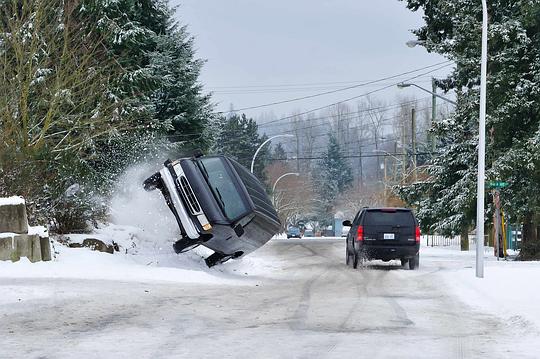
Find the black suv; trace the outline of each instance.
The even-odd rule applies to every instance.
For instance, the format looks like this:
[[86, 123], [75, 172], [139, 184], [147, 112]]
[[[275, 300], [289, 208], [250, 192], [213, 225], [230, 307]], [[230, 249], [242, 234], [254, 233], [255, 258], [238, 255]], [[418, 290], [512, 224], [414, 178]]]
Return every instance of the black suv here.
[[167, 160], [161, 170], [144, 181], [144, 188], [149, 191], [157, 188], [161, 191], [167, 204], [175, 216], [181, 232], [181, 238], [173, 246], [178, 254], [201, 244], [215, 252], [205, 260], [209, 267], [232, 258], [238, 258], [262, 246], [275, 234], [280, 230], [280, 222], [263, 186], [252, 173], [235, 161], [224, 156], [204, 156], [197, 154], [190, 158], [183, 158], [173, 161]]
[[366, 260], [375, 259], [386, 261], [400, 259], [403, 266], [408, 262], [410, 270], [418, 268], [419, 263], [420, 229], [411, 209], [403, 208], [364, 208], [358, 212], [353, 222], [348, 220], [343, 222], [343, 226], [351, 226], [347, 239], [346, 250], [346, 262], [348, 266], [352, 262], [353, 268], [357, 268], [359, 261], [363, 264]]

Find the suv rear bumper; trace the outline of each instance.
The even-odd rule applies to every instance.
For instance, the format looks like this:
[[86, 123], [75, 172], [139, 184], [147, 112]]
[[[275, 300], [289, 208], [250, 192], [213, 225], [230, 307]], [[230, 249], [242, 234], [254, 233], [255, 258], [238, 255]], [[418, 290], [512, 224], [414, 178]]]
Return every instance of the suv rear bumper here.
[[369, 259], [374, 259], [389, 260], [405, 258], [411, 258], [415, 256], [419, 253], [419, 245], [406, 246], [386, 245], [370, 245], [362, 244], [358, 249], [359, 252], [364, 252]]

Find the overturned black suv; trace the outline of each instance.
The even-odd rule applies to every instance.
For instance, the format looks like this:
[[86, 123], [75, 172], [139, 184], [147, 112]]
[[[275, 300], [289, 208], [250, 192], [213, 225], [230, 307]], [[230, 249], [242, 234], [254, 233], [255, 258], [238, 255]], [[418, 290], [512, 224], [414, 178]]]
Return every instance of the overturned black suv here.
[[173, 246], [177, 253], [184, 252], [201, 244], [215, 252], [206, 259], [206, 263], [209, 267], [245, 255], [264, 245], [280, 228], [280, 221], [262, 185], [254, 175], [237, 162], [224, 156], [203, 156], [199, 154], [189, 158], [183, 158], [173, 161], [167, 160], [161, 170], [144, 181], [144, 188], [148, 191], [158, 188], [162, 193], [167, 204], [175, 216], [181, 232], [181, 238]]

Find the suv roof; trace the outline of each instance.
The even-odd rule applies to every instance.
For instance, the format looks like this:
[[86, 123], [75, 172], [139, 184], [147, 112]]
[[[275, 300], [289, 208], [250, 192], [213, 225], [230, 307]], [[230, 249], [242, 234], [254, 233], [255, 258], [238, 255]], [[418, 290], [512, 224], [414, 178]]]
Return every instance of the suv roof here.
[[388, 212], [395, 211], [411, 211], [413, 210], [409, 208], [399, 207], [366, 207], [362, 209], [364, 210], [371, 211], [390, 211]]

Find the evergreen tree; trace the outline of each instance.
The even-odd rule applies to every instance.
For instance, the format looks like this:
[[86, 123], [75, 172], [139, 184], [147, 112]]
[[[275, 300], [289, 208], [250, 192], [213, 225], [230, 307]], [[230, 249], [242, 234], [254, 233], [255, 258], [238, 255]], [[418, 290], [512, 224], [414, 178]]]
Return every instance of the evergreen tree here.
[[[179, 149], [205, 148], [210, 144], [205, 140], [211, 115], [211, 104], [208, 96], [202, 94], [198, 79], [202, 61], [195, 58], [192, 37], [173, 18], [173, 12], [164, 0], [117, 0], [45, 1], [31, 0], [23, 2], [0, 0], [0, 66], [2, 70], [0, 106], [3, 110], [0, 117], [0, 195], [20, 194], [27, 197], [31, 213], [73, 222], [73, 229], [81, 230], [87, 220], [104, 213], [104, 208], [93, 205], [107, 202], [92, 200], [98, 195], [107, 196], [117, 175], [152, 149], [163, 144], [162, 137], [168, 133]], [[46, 183], [30, 180], [43, 177]]]
[[[233, 158], [248, 169], [250, 169], [253, 156], [261, 144], [268, 139], [266, 135], [260, 136], [258, 133], [258, 124], [251, 118], [247, 118], [244, 113], [240, 116], [235, 114], [226, 119], [222, 120], [223, 127], [220, 129], [215, 148], [216, 152]], [[254, 174], [262, 183], [266, 183], [266, 177], [265, 168], [270, 160], [270, 154], [269, 145], [266, 145], [258, 152], [254, 166]]]
[[335, 136], [330, 134], [326, 151], [323, 153], [322, 158], [318, 163], [315, 173], [315, 181], [318, 197], [321, 201], [318, 207], [322, 222], [327, 222], [333, 218], [332, 210], [336, 199], [343, 191], [349, 187], [353, 180], [351, 167], [343, 157], [342, 150]]
[[[526, 0], [515, 0], [488, 3], [489, 23], [487, 106], [488, 144], [486, 166], [488, 180], [502, 179], [510, 181], [510, 187], [502, 191], [501, 198], [506, 212], [513, 221], [521, 220], [524, 224], [524, 242], [538, 242], [538, 238], [532, 231], [532, 223], [540, 209], [539, 171], [540, 159], [538, 148], [540, 136], [540, 107], [538, 103], [540, 96], [540, 2]], [[457, 92], [457, 108], [455, 114], [446, 122], [437, 127], [438, 134], [446, 139], [441, 146], [442, 156], [435, 161], [430, 169], [431, 179], [428, 183], [403, 190], [405, 198], [419, 204], [420, 216], [426, 218], [422, 225], [431, 229], [460, 232], [474, 220], [474, 212], [477, 158], [479, 92], [482, 8], [480, 2], [471, 0], [443, 0], [435, 2], [427, 0], [407, 0], [407, 6], [414, 11], [422, 8], [426, 24], [414, 32], [428, 50], [445, 55], [457, 64], [450, 77], [438, 82], [438, 86], [446, 91], [453, 89]]]
[[287, 156], [286, 152], [281, 143], [278, 143], [274, 148], [272, 158], [276, 160], [281, 161], [287, 158]]

